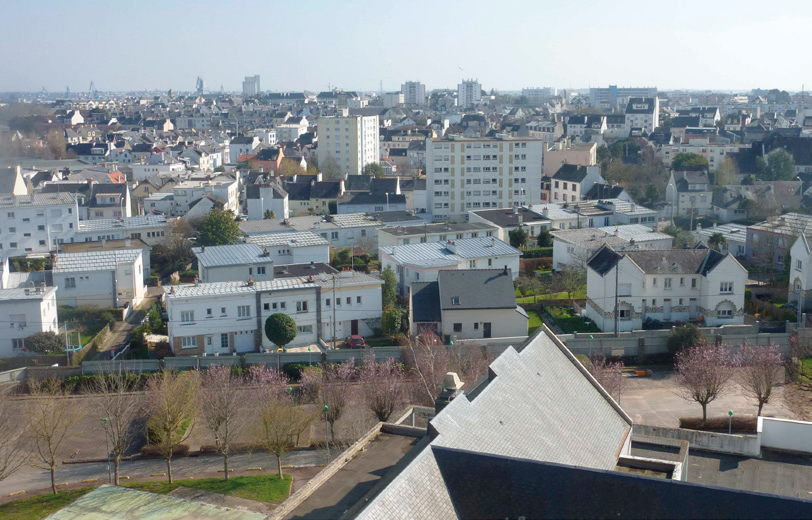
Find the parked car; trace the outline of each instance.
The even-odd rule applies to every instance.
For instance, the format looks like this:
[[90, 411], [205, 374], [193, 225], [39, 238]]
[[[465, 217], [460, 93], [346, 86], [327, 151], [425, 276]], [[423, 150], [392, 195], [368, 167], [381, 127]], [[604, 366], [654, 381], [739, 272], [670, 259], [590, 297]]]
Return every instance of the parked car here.
[[362, 348], [366, 347], [364, 338], [359, 335], [351, 335], [347, 337], [346, 336], [345, 341], [348, 348]]

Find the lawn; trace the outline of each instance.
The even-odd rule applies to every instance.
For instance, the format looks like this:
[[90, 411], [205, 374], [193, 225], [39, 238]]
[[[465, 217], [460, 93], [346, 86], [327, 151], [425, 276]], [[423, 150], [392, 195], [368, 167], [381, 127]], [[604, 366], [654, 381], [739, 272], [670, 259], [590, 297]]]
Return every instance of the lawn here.
[[185, 487], [213, 493], [228, 495], [247, 499], [273, 503], [281, 502], [288, 497], [291, 483], [291, 475], [284, 475], [281, 481], [277, 475], [254, 475], [250, 476], [231, 477], [228, 481], [220, 478], [176, 480], [171, 484], [165, 481], [141, 482], [126, 483], [124, 486], [145, 491], [162, 494], [169, 493], [179, 487]]
[[537, 311], [527, 310], [527, 313], [529, 317], [528, 326], [528, 334], [531, 335], [543, 324], [542, 319]]
[[802, 367], [801, 372], [800, 379], [801, 383], [806, 384], [812, 383], [812, 358], [806, 358], [801, 360]]
[[565, 307], [546, 307], [545, 310], [551, 314], [561, 328], [565, 333], [580, 332], [600, 332], [600, 329], [591, 321], [587, 322], [580, 317], [575, 315], [571, 308]]
[[[555, 299], [568, 300], [570, 296], [565, 292], [558, 292], [556, 293], [540, 294], [536, 296], [536, 300], [543, 299]], [[517, 304], [528, 303], [534, 303], [534, 297], [531, 295], [522, 297], [517, 289], [517, 299], [516, 297]], [[573, 293], [573, 299], [586, 299], [586, 289], [582, 289]]]
[[23, 498], [1, 505], [0, 506], [0, 518], [7, 520], [32, 520], [44, 518], [71, 503], [80, 497], [92, 490], [92, 488], [80, 488], [75, 490], [61, 491], [56, 494], [47, 494]]

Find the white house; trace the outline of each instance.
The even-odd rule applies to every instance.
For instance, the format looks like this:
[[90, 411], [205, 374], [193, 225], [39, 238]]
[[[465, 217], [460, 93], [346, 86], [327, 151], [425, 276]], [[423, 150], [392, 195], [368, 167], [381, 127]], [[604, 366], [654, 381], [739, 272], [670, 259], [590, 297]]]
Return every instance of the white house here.
[[289, 218], [289, 200], [288, 193], [276, 183], [271, 184], [249, 184], [245, 186], [247, 213], [248, 220], [261, 220], [265, 218], [266, 211], [272, 212], [275, 219], [285, 219]]
[[495, 237], [483, 237], [437, 242], [431, 242], [379, 248], [381, 268], [391, 267], [396, 275], [399, 293], [408, 295], [411, 283], [418, 281], [435, 281], [439, 271], [451, 269], [482, 269], [506, 267], [511, 271], [513, 279], [517, 277], [519, 272], [519, 260], [521, 252]]
[[580, 201], [595, 184], [605, 184], [599, 166], [583, 166], [572, 164], [563, 164], [551, 178], [551, 201], [557, 204]]
[[218, 246], [200, 247], [192, 249], [197, 261], [199, 281], [203, 283], [208, 283], [234, 281], [246, 281], [250, 279], [257, 281], [272, 280], [274, 276], [274, 262], [269, 250], [254, 244], [239, 244]]
[[39, 332], [58, 332], [58, 319], [57, 312], [56, 287], [34, 287], [26, 288], [0, 289], [0, 314], [3, 318], [0, 322], [0, 357], [10, 357], [26, 353], [25, 338]]
[[804, 311], [812, 307], [812, 251], [809, 240], [805, 232], [799, 236], [793, 245], [790, 251], [791, 262], [789, 276], [789, 302], [798, 305], [798, 309]]
[[223, 282], [165, 287], [165, 301], [169, 318], [168, 331], [170, 343], [176, 356], [206, 355], [252, 352], [276, 347], [264, 334], [264, 323], [274, 313], [289, 314], [297, 324], [297, 336], [288, 346], [299, 346], [317, 343], [319, 339], [329, 340], [335, 337], [339, 339], [351, 334], [371, 335], [379, 326], [382, 309], [381, 298], [381, 282], [379, 278], [351, 271], [333, 275], [321, 274], [313, 276], [284, 278], [259, 282]]
[[57, 242], [71, 241], [74, 234], [79, 226], [79, 209], [74, 195], [67, 193], [36, 193], [32, 195], [0, 195], [0, 256], [22, 256], [33, 253], [46, 253], [54, 249]]
[[553, 268], [558, 269], [563, 269], [571, 265], [585, 266], [587, 260], [604, 244], [608, 244], [616, 251], [647, 250], [667, 250], [672, 248], [673, 242], [673, 237], [664, 233], [655, 232], [649, 227], [639, 224], [592, 228], [586, 228], [567, 230], [557, 230], [552, 232], [553, 242]]
[[699, 321], [709, 326], [743, 323], [745, 286], [748, 273], [730, 254], [725, 255], [709, 249], [686, 249], [662, 251], [632, 251], [616, 252], [608, 245], [603, 247], [587, 262], [587, 291], [586, 314], [604, 332], [615, 331], [615, 314], [617, 314], [619, 332], [641, 329], [644, 321], [649, 318], [663, 322], [680, 322]]
[[163, 215], [151, 215], [111, 219], [83, 221], [79, 222], [78, 229], [67, 242], [83, 242], [107, 240], [123, 240], [129, 238], [137, 238], [151, 246], [156, 245], [164, 240], [167, 227], [173, 219], [168, 219]]
[[130, 250], [111, 250], [76, 253], [62, 253], [53, 256], [53, 281], [58, 290], [57, 299], [60, 305], [76, 307], [85, 306], [95, 308], [117, 308], [124, 307], [131, 303], [135, 305], [141, 304], [146, 292], [143, 279], [143, 261], [141, 248]]
[[235, 215], [239, 213], [239, 194], [238, 181], [227, 176], [220, 176], [211, 180], [188, 180], [175, 185], [171, 194], [159, 192], [144, 198], [144, 208], [145, 212], [157, 211], [169, 216], [176, 216], [183, 217], [199, 202], [205, 197], [221, 205], [223, 209], [232, 211]]
[[131, 165], [132, 175], [132, 179], [138, 181], [153, 177], [182, 175], [186, 169], [185, 165], [166, 152], [152, 154], [147, 162]]
[[229, 146], [229, 153], [231, 162], [235, 164], [241, 155], [249, 155], [254, 154], [260, 143], [260, 138], [257, 136], [237, 136], [230, 141]]
[[652, 133], [659, 125], [659, 98], [655, 96], [644, 98], [630, 98], [625, 110], [626, 122], [627, 127], [631, 129], [640, 129], [647, 134]]
[[708, 216], [712, 215], [712, 201], [713, 191], [709, 181], [708, 172], [672, 171], [666, 189], [665, 202], [673, 206], [674, 216]]
[[528, 331], [528, 314], [516, 304], [512, 273], [506, 268], [498, 269], [440, 270], [436, 281], [413, 283], [410, 298], [411, 334], [416, 335], [431, 330], [448, 340], [482, 338], [525, 337]]
[[719, 245], [719, 251], [724, 254], [729, 253], [736, 257], [744, 257], [746, 253], [747, 233], [747, 226], [736, 224], [715, 224], [711, 227], [703, 228], [701, 224], [697, 224], [697, 228], [693, 232], [694, 236], [702, 243], [707, 246], [710, 238], [715, 234], [720, 233], [727, 242]]
[[249, 236], [248, 240], [251, 244], [263, 250], [267, 250], [270, 258], [275, 265], [299, 264], [313, 262], [330, 263], [330, 242], [321, 236], [312, 232], [305, 231], [297, 232], [266, 234]]

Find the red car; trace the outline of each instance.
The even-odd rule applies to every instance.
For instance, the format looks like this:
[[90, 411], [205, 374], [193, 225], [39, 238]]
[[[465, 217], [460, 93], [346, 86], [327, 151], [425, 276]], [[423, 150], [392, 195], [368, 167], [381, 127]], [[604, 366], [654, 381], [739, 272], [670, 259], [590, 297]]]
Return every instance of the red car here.
[[362, 348], [367, 347], [365, 343], [364, 338], [359, 335], [352, 335], [345, 338], [346, 345], [350, 348]]

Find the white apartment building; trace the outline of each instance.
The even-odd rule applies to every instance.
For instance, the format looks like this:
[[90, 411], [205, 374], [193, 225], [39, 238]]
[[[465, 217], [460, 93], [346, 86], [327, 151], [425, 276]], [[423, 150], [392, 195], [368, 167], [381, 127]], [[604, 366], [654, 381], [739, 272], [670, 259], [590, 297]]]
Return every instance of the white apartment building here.
[[351, 271], [333, 275], [321, 274], [313, 276], [284, 278], [259, 282], [223, 282], [165, 287], [165, 302], [169, 318], [168, 329], [169, 341], [176, 356], [207, 355], [254, 352], [275, 347], [264, 334], [264, 323], [273, 313], [289, 314], [297, 324], [297, 337], [287, 346], [299, 346], [317, 343], [319, 339], [328, 341], [334, 337], [341, 339], [351, 334], [370, 335], [379, 327], [382, 309], [380, 278]]
[[597, 108], [608, 109], [625, 106], [630, 98], [657, 98], [657, 87], [621, 87], [619, 88], [615, 85], [611, 85], [607, 88], [590, 88], [590, 105]]
[[667, 323], [696, 321], [711, 326], [743, 323], [745, 286], [748, 274], [746, 269], [729, 254], [725, 255], [709, 249], [693, 249], [615, 252], [610, 246], [604, 246], [587, 262], [587, 291], [586, 314], [604, 332], [615, 332], [615, 310], [618, 315], [618, 330], [626, 332], [639, 329], [647, 318]]
[[466, 220], [468, 212], [484, 208], [508, 208], [540, 203], [543, 140], [502, 136], [497, 138], [466, 138], [452, 136], [446, 139], [426, 139], [427, 207], [435, 220]]
[[404, 103], [408, 105], [426, 105], [426, 86], [418, 81], [408, 81], [401, 85], [401, 91], [404, 96]]
[[278, 185], [274, 184], [250, 184], [245, 186], [245, 193], [247, 216], [248, 220], [261, 220], [265, 218], [266, 211], [271, 211], [275, 219], [285, 219], [289, 218], [289, 197], [286, 191]]
[[243, 96], [247, 97], [251, 97], [256, 96], [261, 93], [260, 82], [260, 78], [259, 74], [254, 76], [246, 76], [242, 84]]
[[342, 173], [361, 174], [364, 166], [379, 161], [379, 120], [377, 115], [370, 116], [319, 117], [318, 122], [319, 143], [318, 148], [318, 163], [322, 167], [334, 161]]
[[108, 308], [121, 308], [130, 304], [139, 305], [146, 294], [143, 278], [143, 249], [130, 250], [111, 250], [75, 253], [60, 253], [53, 256], [53, 283], [58, 288], [57, 299], [59, 304], [75, 307]]
[[384, 93], [382, 98], [383, 106], [387, 108], [391, 108], [401, 106], [405, 103], [405, 95], [401, 92], [392, 92], [388, 93]]
[[155, 193], [144, 199], [144, 210], [148, 212], [155, 210], [169, 216], [181, 217], [187, 214], [197, 202], [207, 195], [214, 196], [218, 202], [222, 204], [224, 210], [232, 211], [236, 215], [240, 213], [238, 180], [227, 177], [221, 176], [211, 180], [192, 180], [184, 181], [174, 186], [172, 194], [162, 193]]
[[57, 287], [36, 287], [26, 288], [0, 289], [0, 316], [4, 316], [0, 322], [0, 357], [9, 357], [27, 353], [24, 339], [38, 332], [58, 332], [58, 323], [56, 293]]
[[36, 193], [32, 195], [0, 195], [0, 256], [23, 256], [31, 254], [46, 253], [54, 249], [57, 242], [70, 241], [79, 226], [79, 219], [77, 202], [73, 195], [68, 193]]
[[465, 223], [450, 223], [428, 224], [417, 226], [409, 226], [387, 227], [378, 229], [378, 243], [379, 247], [406, 245], [420, 243], [435, 242], [473, 238], [497, 236], [498, 228], [493, 225], [477, 222], [467, 222]]
[[277, 141], [286, 142], [295, 142], [299, 137], [307, 132], [309, 123], [307, 119], [303, 117], [292, 117], [287, 119], [285, 123], [275, 126]]
[[231, 245], [192, 248], [192, 250], [196, 258], [198, 270], [198, 278], [201, 283], [208, 283], [252, 280], [256, 282], [274, 279], [274, 260], [271, 256], [270, 251], [255, 244], [244, 243]]
[[646, 98], [630, 98], [626, 107], [625, 114], [625, 125], [629, 128], [640, 128], [645, 132], [651, 134], [659, 125], [659, 99], [655, 96]]
[[281, 233], [254, 235], [248, 237], [250, 244], [264, 251], [268, 251], [268, 256], [275, 265], [299, 264], [313, 262], [330, 263], [330, 242], [323, 237], [313, 232], [305, 231], [303, 232]]
[[[79, 221], [78, 229], [69, 240], [63, 242], [85, 242], [107, 240], [123, 240], [129, 238], [139, 239], [150, 246], [156, 245], [164, 240], [167, 227], [171, 221], [163, 215], [147, 215], [114, 219]], [[62, 238], [58, 237], [61, 243]]]
[[481, 90], [482, 91], [481, 85], [478, 80], [470, 79], [468, 80], [463, 80], [458, 86], [457, 105], [464, 108], [476, 106], [482, 102]]
[[399, 294], [409, 295], [411, 282], [436, 281], [439, 270], [458, 269], [495, 269], [507, 267], [512, 273], [514, 280], [519, 274], [519, 260], [521, 252], [502, 241], [493, 237], [483, 237], [435, 242], [419, 243], [399, 246], [379, 247], [381, 268], [391, 267], [395, 271]]
[[155, 177], [172, 177], [182, 175], [186, 170], [185, 165], [172, 157], [167, 153], [163, 152], [154, 154], [144, 163], [131, 165], [133, 180], [139, 181]]
[[539, 106], [551, 101], [551, 99], [557, 95], [556, 88], [550, 87], [545, 87], [541, 88], [523, 88], [521, 95], [527, 98], [529, 104], [535, 106]]

